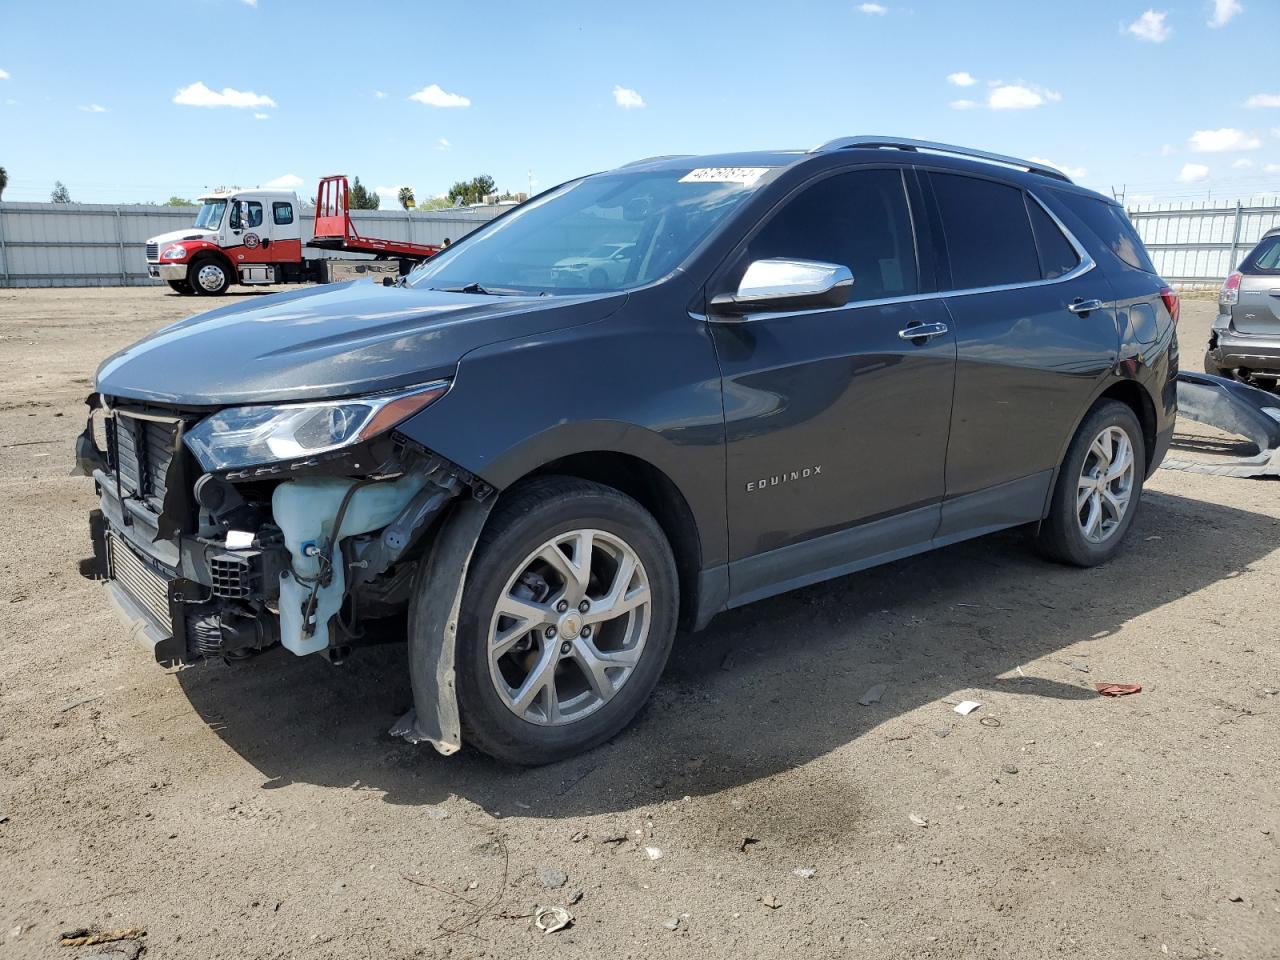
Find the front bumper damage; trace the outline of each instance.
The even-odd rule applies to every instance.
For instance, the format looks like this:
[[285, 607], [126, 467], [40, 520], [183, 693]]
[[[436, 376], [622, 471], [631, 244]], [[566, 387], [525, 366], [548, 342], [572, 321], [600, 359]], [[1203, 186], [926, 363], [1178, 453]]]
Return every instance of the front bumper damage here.
[[[411, 604], [409, 649], [414, 708], [391, 731], [413, 742], [430, 741], [442, 755], [456, 752], [462, 744], [453, 675], [458, 612], [471, 551], [495, 498], [491, 487], [458, 466], [393, 434], [360, 451], [302, 464], [285, 464], [217, 476], [206, 473], [191, 485], [191, 460], [176, 428], [163, 483], [164, 504], [143, 492], [143, 457], [128, 461], [108, 429], [109, 454], [100, 449], [94, 437], [95, 395], [86, 429], [76, 443], [77, 472], [93, 477], [100, 502], [90, 516], [92, 570], [130, 634], [161, 664], [180, 667], [207, 659], [242, 660], [279, 643], [298, 656], [319, 653], [340, 663], [368, 616], [383, 616]], [[123, 409], [105, 411], [111, 429], [119, 429], [117, 418], [160, 416]], [[354, 463], [379, 465], [354, 476]], [[187, 511], [177, 501], [192, 500]]]

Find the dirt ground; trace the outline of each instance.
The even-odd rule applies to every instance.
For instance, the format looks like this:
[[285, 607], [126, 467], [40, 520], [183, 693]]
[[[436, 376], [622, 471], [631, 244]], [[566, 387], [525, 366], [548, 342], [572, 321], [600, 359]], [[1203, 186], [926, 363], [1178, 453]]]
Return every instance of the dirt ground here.
[[[401, 647], [365, 649], [341, 667], [276, 652], [239, 667], [213, 665], [167, 673], [128, 643], [98, 586], [79, 577], [92, 484], [67, 472], [95, 365], [112, 350], [202, 305], [155, 289], [0, 290], [0, 689], [0, 957], [86, 957], [105, 949], [57, 947], [58, 933], [75, 928], [144, 928], [147, 958], [762, 957], [991, 958], [1280, 957], [1280, 484], [1161, 471], [1151, 480], [1126, 550], [1109, 566], [1084, 572], [1039, 561], [1020, 532], [1001, 534], [786, 595], [723, 616], [702, 634], [682, 638], [653, 702], [615, 743], [554, 767], [507, 769], [469, 750], [450, 759], [388, 737], [387, 727], [411, 702]], [[1184, 364], [1197, 368], [1213, 304], [1184, 305]], [[546, 936], [529, 919], [538, 905], [569, 905], [573, 926]], [[1141, 682], [1143, 693], [1112, 701], [1093, 692], [1095, 681]], [[951, 705], [966, 697], [984, 705], [964, 718]], [[868, 707], [857, 701], [879, 683], [884, 697]]]

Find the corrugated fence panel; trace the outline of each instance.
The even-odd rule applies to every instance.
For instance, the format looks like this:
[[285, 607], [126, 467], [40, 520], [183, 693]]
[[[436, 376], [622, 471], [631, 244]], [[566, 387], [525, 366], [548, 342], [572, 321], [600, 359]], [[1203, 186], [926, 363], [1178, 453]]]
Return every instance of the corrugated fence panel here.
[[[198, 208], [139, 205], [4, 203], [0, 203], [0, 287], [42, 286], [160, 285], [147, 277], [144, 246], [148, 237], [192, 226]], [[472, 207], [425, 212], [383, 211], [353, 211], [352, 217], [358, 231], [367, 236], [439, 244], [447, 237], [455, 241], [504, 211], [506, 207]], [[360, 257], [338, 251], [307, 251], [311, 255], [329, 257]], [[303, 208], [304, 230], [310, 226], [314, 208]]]
[[1161, 275], [1171, 282], [1188, 285], [1217, 285], [1233, 270], [1266, 231], [1280, 227], [1280, 198], [1269, 196], [1234, 202], [1171, 203], [1131, 206], [1128, 213]]

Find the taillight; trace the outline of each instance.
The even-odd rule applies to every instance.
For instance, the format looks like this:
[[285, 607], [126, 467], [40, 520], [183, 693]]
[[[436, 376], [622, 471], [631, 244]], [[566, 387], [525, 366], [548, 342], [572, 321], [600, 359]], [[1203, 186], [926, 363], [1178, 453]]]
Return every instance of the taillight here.
[[1238, 303], [1239, 299], [1239, 291], [1242, 280], [1242, 274], [1239, 272], [1234, 272], [1226, 278], [1220, 290], [1219, 298], [1219, 303], [1223, 305], [1234, 305]]
[[1160, 296], [1170, 315], [1172, 323], [1176, 326], [1179, 320], [1180, 314], [1180, 296], [1171, 288], [1165, 285], [1160, 292]]

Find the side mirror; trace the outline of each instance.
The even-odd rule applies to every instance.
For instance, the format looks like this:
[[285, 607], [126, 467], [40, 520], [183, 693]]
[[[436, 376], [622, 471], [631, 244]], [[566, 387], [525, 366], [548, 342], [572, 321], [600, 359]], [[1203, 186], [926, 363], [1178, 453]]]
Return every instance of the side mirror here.
[[711, 300], [711, 314], [738, 319], [749, 313], [833, 308], [845, 305], [850, 299], [854, 277], [848, 267], [824, 262], [775, 258], [754, 261], [747, 268], [735, 294], [719, 294]]

